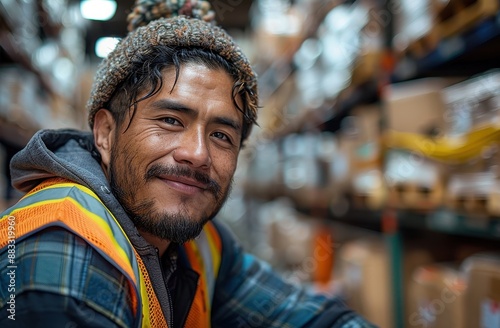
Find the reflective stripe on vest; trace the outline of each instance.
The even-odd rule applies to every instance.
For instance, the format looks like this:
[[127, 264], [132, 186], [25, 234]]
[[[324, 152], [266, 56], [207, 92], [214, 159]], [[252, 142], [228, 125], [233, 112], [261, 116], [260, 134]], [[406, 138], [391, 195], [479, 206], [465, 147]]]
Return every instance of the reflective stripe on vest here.
[[187, 243], [183, 246], [193, 270], [200, 274], [200, 279], [194, 302], [192, 307], [201, 308], [201, 313], [197, 316], [189, 314], [186, 323], [186, 327], [210, 327], [210, 321], [211, 305], [213, 298], [215, 284], [221, 261], [221, 243], [220, 236], [211, 222], [208, 222], [205, 226], [201, 234], [194, 240]]
[[52, 179], [43, 183], [23, 197], [17, 204], [3, 213], [0, 222], [0, 248], [5, 247], [8, 242], [8, 218], [12, 216], [16, 217], [16, 240], [19, 241], [45, 228], [56, 226], [64, 228], [85, 240], [102, 256], [113, 265], [128, 279], [131, 298], [131, 305], [136, 319], [134, 327], [140, 327], [143, 315], [148, 317], [148, 311], [143, 312], [143, 308], [148, 309], [147, 298], [145, 304], [141, 303], [139, 283], [140, 272], [134, 249], [122, 229], [113, 216], [91, 190], [81, 185], [67, 182], [61, 179]]
[[[123, 273], [129, 283], [132, 307], [136, 321], [135, 327], [168, 327], [151, 283], [148, 273], [142, 260], [133, 247], [118, 222], [94, 192], [84, 186], [60, 179], [51, 179], [41, 184], [26, 195], [14, 206], [3, 213], [0, 222], [0, 250], [8, 245], [8, 218], [13, 215], [16, 219], [16, 242], [48, 227], [57, 226], [67, 229], [85, 240], [101, 255]], [[210, 311], [215, 283], [221, 260], [221, 242], [220, 237], [212, 223], [207, 223], [199, 237], [183, 246], [186, 251], [192, 268], [201, 276], [193, 302], [184, 327], [210, 327]]]

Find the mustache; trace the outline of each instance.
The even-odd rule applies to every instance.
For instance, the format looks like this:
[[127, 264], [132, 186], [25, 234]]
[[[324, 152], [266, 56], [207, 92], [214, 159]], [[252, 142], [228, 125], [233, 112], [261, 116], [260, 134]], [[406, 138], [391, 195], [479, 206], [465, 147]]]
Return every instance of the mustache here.
[[196, 171], [186, 167], [171, 165], [154, 164], [148, 169], [144, 178], [148, 181], [156, 177], [163, 175], [167, 175], [179, 177], [184, 177], [195, 180], [207, 186], [206, 190], [213, 194], [218, 200], [221, 196], [222, 197], [220, 185], [207, 174], [202, 172]]

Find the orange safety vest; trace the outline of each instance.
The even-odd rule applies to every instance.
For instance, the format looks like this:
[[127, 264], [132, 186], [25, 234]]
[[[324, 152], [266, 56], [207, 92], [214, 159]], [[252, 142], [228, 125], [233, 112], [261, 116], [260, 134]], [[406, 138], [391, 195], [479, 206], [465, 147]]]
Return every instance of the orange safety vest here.
[[[116, 219], [92, 190], [79, 184], [58, 178], [45, 181], [25, 195], [17, 204], [3, 213], [0, 222], [0, 250], [4, 250], [15, 235], [15, 242], [19, 242], [23, 239], [43, 229], [56, 226], [64, 228], [84, 239], [100, 254], [127, 277], [131, 298], [131, 304], [136, 319], [134, 327], [167, 327], [166, 321], [150, 280], [145, 266]], [[183, 245], [191, 266], [200, 276], [198, 286], [184, 326], [188, 327], [210, 327], [211, 302], [221, 259], [221, 242], [220, 237], [212, 223], [207, 223], [199, 237]], [[14, 220], [15, 234], [11, 233]]]

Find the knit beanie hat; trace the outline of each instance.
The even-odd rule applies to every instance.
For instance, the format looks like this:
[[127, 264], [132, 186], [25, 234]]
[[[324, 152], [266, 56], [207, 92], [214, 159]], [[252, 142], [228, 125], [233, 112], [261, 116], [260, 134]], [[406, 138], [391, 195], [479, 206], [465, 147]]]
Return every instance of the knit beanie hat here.
[[218, 54], [237, 68], [240, 80], [244, 82], [244, 88], [247, 92], [246, 105], [243, 109], [244, 119], [251, 124], [256, 122], [258, 104], [257, 77], [248, 60], [229, 35], [222, 29], [216, 26], [214, 21], [215, 15], [208, 2], [195, 0], [137, 0], [134, 8], [128, 17], [128, 24], [129, 33], [99, 65], [92, 88], [90, 98], [87, 104], [89, 126], [93, 129], [94, 117], [96, 112], [107, 104], [119, 84], [124, 81], [130, 71], [133, 59], [148, 53], [155, 46], [170, 46], [203, 48]]

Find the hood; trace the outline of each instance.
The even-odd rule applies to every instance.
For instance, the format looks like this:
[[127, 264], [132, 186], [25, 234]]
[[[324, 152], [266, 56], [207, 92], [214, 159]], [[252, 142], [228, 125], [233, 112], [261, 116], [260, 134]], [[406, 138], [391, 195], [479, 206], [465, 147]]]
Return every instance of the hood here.
[[123, 208], [111, 192], [111, 188], [99, 163], [100, 157], [94, 145], [92, 133], [66, 129], [68, 130], [41, 130], [34, 135], [25, 148], [16, 154], [11, 161], [10, 166], [13, 186], [23, 192], [28, 192], [42, 181], [49, 178], [58, 177], [64, 178], [83, 185], [94, 191], [105, 205], [113, 214], [120, 224], [139, 253], [146, 253], [152, 248], [140, 235]]
[[12, 185], [17, 189], [23, 192], [27, 192], [44, 180], [48, 178], [57, 177], [65, 178], [83, 185], [95, 190], [94, 186], [107, 185], [107, 181], [98, 161], [99, 156], [93, 145], [93, 138], [91, 132], [82, 132], [74, 130], [41, 130], [34, 135], [25, 148], [16, 154], [11, 161], [11, 167]]

